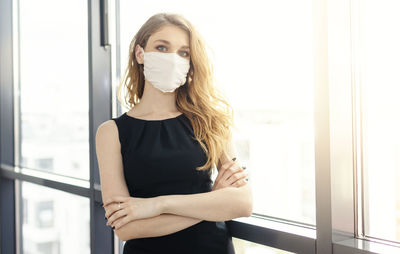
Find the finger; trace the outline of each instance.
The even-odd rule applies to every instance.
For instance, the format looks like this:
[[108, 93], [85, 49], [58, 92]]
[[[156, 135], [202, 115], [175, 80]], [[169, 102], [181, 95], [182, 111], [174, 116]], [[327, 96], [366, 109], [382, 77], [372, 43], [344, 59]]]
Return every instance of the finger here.
[[126, 210], [120, 210], [116, 212], [112, 215], [111, 216], [108, 221], [107, 224], [108, 225], [113, 225], [113, 223], [121, 217], [126, 215], [127, 214]]
[[237, 187], [241, 187], [247, 184], [247, 181], [243, 179], [239, 180], [232, 184], [234, 185], [231, 186]]
[[238, 163], [234, 163], [231, 167], [227, 169], [221, 177], [221, 179], [225, 181], [234, 174], [238, 172], [244, 171], [243, 170], [243, 168], [239, 166], [239, 164]]
[[119, 216], [117, 215], [121, 213], [120, 211], [122, 210], [115, 212], [109, 216], [109, 217], [106, 224], [108, 226], [110, 226], [114, 220]]
[[105, 211], [105, 216], [108, 220], [109, 218], [116, 210], [114, 205], [110, 205], [108, 206], [105, 208], [104, 208], [106, 212]]
[[120, 203], [125, 202], [128, 198], [129, 200], [129, 197], [119, 196], [115, 196], [110, 198], [104, 202], [103, 207], [105, 207], [113, 203]]
[[220, 180], [227, 170], [233, 165], [234, 165], [235, 161], [228, 161], [224, 163], [218, 171], [218, 174], [216, 180]]
[[119, 207], [118, 204], [119, 203], [111, 204], [106, 210], [105, 217], [108, 218], [114, 213], [119, 210], [123, 209], [129, 205], [125, 202], [126, 203], [121, 202]]
[[235, 163], [236, 159], [235, 157], [235, 160], [228, 160], [223, 163], [218, 171], [218, 172], [222, 174], [227, 169], [233, 164]]
[[228, 167], [227, 168], [228, 164], [226, 163], [224, 163], [218, 170], [218, 174], [215, 180], [215, 182], [220, 180], [221, 177], [225, 171]]
[[128, 198], [129, 200], [129, 197], [121, 196], [114, 196], [110, 198], [108, 198], [105, 202], [104, 200], [103, 207], [104, 207], [114, 202], [123, 202], [127, 200]]
[[237, 181], [244, 179], [248, 176], [248, 173], [246, 172], [238, 172], [232, 175], [226, 180], [229, 186], [230, 185], [231, 185]]
[[125, 225], [126, 224], [130, 221], [129, 219], [129, 215], [126, 215], [122, 217], [115, 221], [115, 224], [113, 226], [115, 227], [114, 230], [118, 229]]
[[230, 178], [235, 177], [236, 174], [241, 173], [246, 173], [242, 167], [234, 167], [236, 166], [232, 167], [225, 173], [224, 177], [226, 177], [225, 181], [229, 181]]

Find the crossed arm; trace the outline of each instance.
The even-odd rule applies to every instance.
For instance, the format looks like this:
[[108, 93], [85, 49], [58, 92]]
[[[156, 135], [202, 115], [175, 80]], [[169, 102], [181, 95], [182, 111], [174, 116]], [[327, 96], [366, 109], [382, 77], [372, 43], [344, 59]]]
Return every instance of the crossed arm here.
[[[152, 198], [155, 202], [155, 208], [151, 212], [159, 211], [154, 217], [132, 220], [130, 214], [129, 222], [121, 226], [118, 225], [124, 218], [119, 215], [120, 219], [115, 219], [113, 214], [117, 214], [115, 204], [112, 212], [109, 218], [116, 227], [114, 231], [119, 237], [122, 240], [137, 238], [160, 236], [176, 232], [191, 226], [203, 220], [212, 221], [225, 221], [240, 217], [247, 217], [251, 215], [252, 209], [250, 186], [247, 184], [241, 187], [227, 187], [213, 191], [204, 193], [184, 195], [168, 195]], [[146, 203], [150, 199], [146, 199]]]
[[124, 225], [120, 228], [114, 230], [114, 231], [122, 241], [126, 241], [130, 239], [142, 238], [147, 237], [153, 237], [162, 236], [174, 233], [194, 225], [198, 223], [203, 220], [194, 218], [181, 216], [172, 214], [162, 214], [155, 217], [131, 221]]
[[251, 215], [252, 211], [251, 195], [249, 184], [243, 186], [238, 188], [234, 187], [228, 187], [210, 192], [186, 195], [169, 195], [160, 197], [162, 209], [161, 208], [162, 213], [168, 213], [210, 221], [225, 221], [240, 217], [247, 217]]
[[[151, 213], [157, 210], [157, 214], [150, 217], [131, 220], [113, 231], [124, 241], [135, 238], [152, 237], [166, 235], [179, 231], [196, 224], [203, 220], [214, 221], [223, 221], [245, 216], [250, 216], [252, 209], [252, 197], [250, 185], [246, 183], [238, 187], [230, 186], [217, 189], [210, 192], [186, 195], [169, 195], [146, 199], [143, 199], [144, 202], [152, 202], [152, 206]], [[96, 151], [99, 164], [100, 175], [104, 204], [116, 196], [124, 197], [126, 198], [130, 197], [123, 174], [122, 158], [120, 152], [120, 146], [118, 136], [118, 131], [114, 122], [111, 120], [102, 124], [98, 129], [96, 136]], [[226, 158], [222, 158], [219, 162], [217, 167], [219, 171], [215, 184], [219, 181], [222, 186], [222, 170], [228, 174], [238, 173], [238, 169], [233, 170], [234, 163]], [[114, 206], [114, 211], [116, 204], [111, 202], [110, 207]], [[227, 178], [232, 182], [236, 179]], [[108, 216], [112, 215], [113, 211], [111, 211]], [[225, 176], [225, 182], [228, 182]]]
[[251, 190], [247, 183], [245, 186], [237, 188], [235, 187], [229, 187], [205, 193], [185, 195], [171, 195], [156, 197], [160, 199], [163, 212], [162, 214], [154, 217], [130, 221], [114, 231], [119, 237], [123, 241], [136, 238], [160, 236], [174, 233], [196, 224], [203, 220], [212, 221], [224, 221], [239, 217], [246, 217], [251, 215], [252, 206], [247, 196], [247, 192]]

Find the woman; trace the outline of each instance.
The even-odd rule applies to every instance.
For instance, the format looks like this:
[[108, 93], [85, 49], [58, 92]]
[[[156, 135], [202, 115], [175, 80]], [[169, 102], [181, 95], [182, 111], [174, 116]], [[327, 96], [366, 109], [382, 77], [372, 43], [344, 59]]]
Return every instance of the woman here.
[[[233, 218], [250, 216], [252, 211], [252, 197], [250, 185], [246, 179], [247, 174], [234, 157], [231, 128], [233, 121], [233, 114], [230, 106], [213, 85], [213, 71], [205, 50], [205, 44], [191, 23], [181, 15], [161, 13], [153, 16], [144, 24], [134, 37], [130, 45], [129, 62], [123, 79], [118, 89], [119, 100], [121, 101], [121, 86], [125, 85], [127, 89], [125, 100], [130, 110], [118, 117], [100, 124], [96, 134], [96, 150], [100, 173], [102, 195], [107, 223], [122, 241], [126, 241], [123, 253], [186, 253], [235, 253], [230, 235], [224, 222]], [[213, 166], [217, 168], [218, 174], [213, 184], [211, 178]]]

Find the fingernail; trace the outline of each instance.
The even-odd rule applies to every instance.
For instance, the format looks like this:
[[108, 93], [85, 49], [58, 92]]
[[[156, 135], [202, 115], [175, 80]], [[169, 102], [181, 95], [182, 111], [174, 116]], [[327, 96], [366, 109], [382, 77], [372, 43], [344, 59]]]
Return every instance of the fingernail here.
[[235, 157], [231, 160], [234, 161], [236, 160], [236, 157]]

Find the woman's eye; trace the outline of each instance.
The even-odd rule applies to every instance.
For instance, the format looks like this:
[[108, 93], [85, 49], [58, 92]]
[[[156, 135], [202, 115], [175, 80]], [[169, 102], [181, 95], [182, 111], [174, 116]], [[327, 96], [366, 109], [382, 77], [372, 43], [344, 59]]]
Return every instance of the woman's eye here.
[[158, 49], [161, 48], [165, 48], [165, 47], [160, 45], [160, 46], [155, 47]]
[[189, 52], [185, 51], [183, 51], [181, 52], [187, 54], [182, 56], [186, 57], [189, 57]]
[[[181, 51], [181, 56], [185, 57], [189, 57], [190, 55], [188, 51]], [[156, 49], [163, 51], [167, 51], [165, 46], [159, 45], [161, 46], [157, 46]]]

